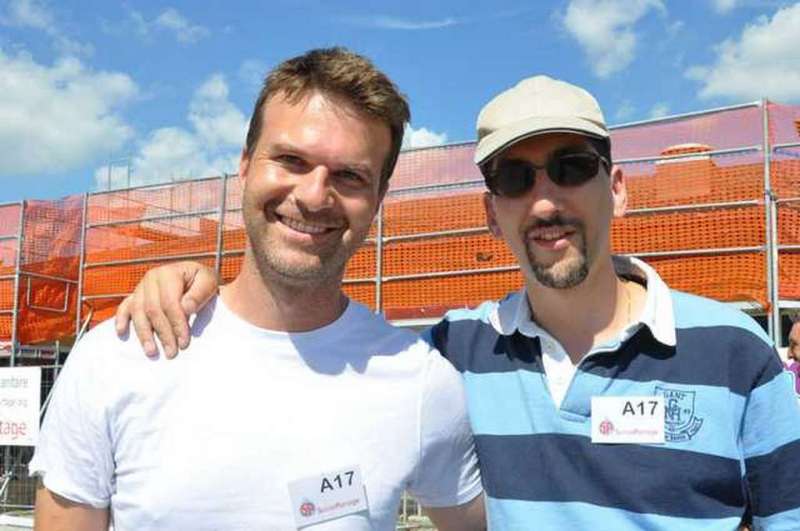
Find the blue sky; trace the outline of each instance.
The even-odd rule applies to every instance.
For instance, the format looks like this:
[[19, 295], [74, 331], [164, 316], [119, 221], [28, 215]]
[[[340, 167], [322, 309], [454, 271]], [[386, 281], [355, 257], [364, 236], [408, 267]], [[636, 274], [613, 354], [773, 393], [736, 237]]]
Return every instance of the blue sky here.
[[343, 45], [368, 56], [409, 96], [413, 117], [406, 143], [414, 147], [473, 139], [474, 118], [482, 105], [496, 93], [526, 76], [542, 72], [584, 86], [597, 96], [610, 125], [765, 98], [785, 103], [800, 103], [800, 48], [797, 44], [800, 2], [733, 0], [605, 0], [515, 1], [507, 0], [370, 2], [309, 0], [122, 2], [107, 0], [0, 0], [0, 202], [52, 198], [99, 189], [234, 172], [249, 114], [263, 74], [280, 61], [314, 47]]

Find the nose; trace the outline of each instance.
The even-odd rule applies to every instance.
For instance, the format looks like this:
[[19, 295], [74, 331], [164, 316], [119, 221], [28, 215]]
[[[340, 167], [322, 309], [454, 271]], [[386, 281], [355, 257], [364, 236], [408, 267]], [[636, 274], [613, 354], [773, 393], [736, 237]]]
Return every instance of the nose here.
[[333, 202], [333, 191], [331, 187], [330, 174], [329, 170], [324, 166], [316, 166], [310, 171], [297, 176], [297, 181], [293, 190], [293, 196], [298, 206], [313, 212], [323, 210], [330, 207]]
[[532, 198], [531, 209], [531, 213], [536, 217], [542, 219], [549, 219], [562, 210], [562, 188], [555, 184], [549, 177], [545, 169], [538, 169], [535, 178], [534, 186], [530, 192]]

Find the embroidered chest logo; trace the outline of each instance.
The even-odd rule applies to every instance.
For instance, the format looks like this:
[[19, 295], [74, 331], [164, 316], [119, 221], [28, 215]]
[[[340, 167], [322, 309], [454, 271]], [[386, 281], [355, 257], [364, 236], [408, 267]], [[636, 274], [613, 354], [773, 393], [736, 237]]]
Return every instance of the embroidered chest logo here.
[[656, 386], [656, 393], [664, 396], [665, 420], [665, 442], [687, 442], [700, 430], [705, 420], [696, 416], [695, 409], [695, 391], [688, 391], [666, 387]]

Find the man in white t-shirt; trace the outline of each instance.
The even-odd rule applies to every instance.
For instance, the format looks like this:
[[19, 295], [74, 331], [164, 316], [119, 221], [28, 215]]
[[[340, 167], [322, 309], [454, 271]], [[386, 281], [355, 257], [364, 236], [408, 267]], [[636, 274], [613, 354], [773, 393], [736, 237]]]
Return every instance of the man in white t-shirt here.
[[247, 246], [240, 274], [198, 316], [192, 327], [192, 345], [178, 361], [167, 363], [142, 357], [136, 339], [119, 339], [110, 321], [98, 326], [76, 346], [59, 378], [29, 471], [42, 477], [36, 503], [36, 527], [41, 530], [104, 530], [112, 520], [117, 530], [260, 529], [393, 530], [403, 489], [413, 492], [440, 530], [482, 529], [485, 525], [481, 484], [459, 374], [411, 332], [395, 329], [340, 291], [345, 264], [365, 239], [396, 161], [409, 114], [407, 104], [388, 78], [362, 57], [338, 48], [312, 51], [284, 62], [269, 74], [255, 106], [239, 168]]

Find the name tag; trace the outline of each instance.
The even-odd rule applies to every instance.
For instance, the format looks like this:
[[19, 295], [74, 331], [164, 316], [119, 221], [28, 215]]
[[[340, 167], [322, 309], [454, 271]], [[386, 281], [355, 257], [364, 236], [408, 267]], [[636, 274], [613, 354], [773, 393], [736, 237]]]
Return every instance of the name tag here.
[[592, 398], [591, 405], [592, 443], [642, 443], [663, 444], [665, 440], [664, 423], [665, 419], [664, 402], [663, 396], [598, 396]]
[[303, 478], [290, 482], [288, 486], [295, 522], [298, 529], [314, 524], [343, 517], [357, 512], [364, 511], [368, 508], [365, 490], [359, 467], [354, 466], [316, 476]]

